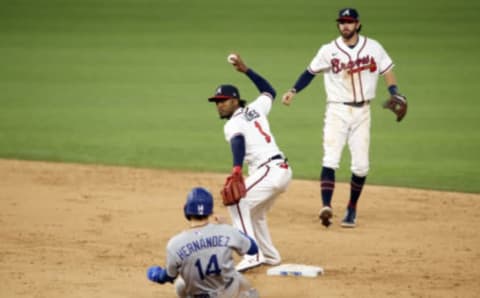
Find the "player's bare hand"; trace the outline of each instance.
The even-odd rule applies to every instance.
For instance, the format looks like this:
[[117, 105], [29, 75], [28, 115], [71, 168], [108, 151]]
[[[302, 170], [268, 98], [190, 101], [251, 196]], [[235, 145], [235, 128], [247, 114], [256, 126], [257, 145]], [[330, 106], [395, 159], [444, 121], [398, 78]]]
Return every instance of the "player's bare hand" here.
[[283, 96], [282, 99], [282, 103], [285, 105], [289, 106], [293, 100], [293, 98], [295, 95], [295, 94], [292, 90], [288, 90]]
[[248, 68], [244, 62], [241, 57], [238, 53], [234, 53], [235, 57], [232, 59], [233, 61], [232, 65], [234, 66], [236, 70], [240, 72], [245, 73], [247, 72]]

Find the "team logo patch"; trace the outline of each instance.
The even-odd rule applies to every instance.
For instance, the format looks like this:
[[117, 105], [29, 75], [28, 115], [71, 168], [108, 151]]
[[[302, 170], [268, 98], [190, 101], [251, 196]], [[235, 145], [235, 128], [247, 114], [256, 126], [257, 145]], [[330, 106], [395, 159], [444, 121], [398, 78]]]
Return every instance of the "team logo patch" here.
[[199, 215], [203, 215], [204, 213], [204, 206], [203, 204], [199, 204], [197, 207], [197, 212]]

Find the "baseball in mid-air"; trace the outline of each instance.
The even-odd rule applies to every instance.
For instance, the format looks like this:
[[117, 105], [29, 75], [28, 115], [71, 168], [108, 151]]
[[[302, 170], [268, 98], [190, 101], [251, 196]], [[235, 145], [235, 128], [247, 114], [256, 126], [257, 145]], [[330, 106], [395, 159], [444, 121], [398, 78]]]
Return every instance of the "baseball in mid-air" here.
[[229, 56], [228, 54], [227, 60], [229, 63], [233, 64], [237, 61], [238, 57], [236, 54], [230, 54]]

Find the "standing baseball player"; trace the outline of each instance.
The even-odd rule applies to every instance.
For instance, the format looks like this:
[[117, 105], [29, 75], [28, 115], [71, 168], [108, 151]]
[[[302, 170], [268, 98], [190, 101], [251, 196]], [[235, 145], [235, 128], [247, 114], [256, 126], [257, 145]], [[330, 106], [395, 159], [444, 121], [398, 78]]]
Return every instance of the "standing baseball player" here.
[[168, 242], [166, 267], [153, 266], [148, 269], [147, 276], [151, 281], [162, 284], [175, 281], [176, 292], [179, 297], [213, 297], [217, 298], [244, 297], [258, 297], [257, 291], [253, 289], [243, 275], [235, 270], [232, 253], [234, 251], [241, 255], [246, 254], [256, 255], [258, 251], [256, 242], [230, 225], [209, 223], [209, 218], [213, 211], [213, 197], [209, 191], [200, 187], [196, 187], [188, 194], [184, 209], [185, 216], [190, 223], [190, 228], [175, 236]]
[[290, 105], [295, 95], [305, 88], [318, 73], [322, 72], [324, 76], [324, 83], [327, 96], [327, 105], [325, 114], [323, 136], [323, 165], [320, 178], [323, 207], [320, 211], [319, 216], [324, 226], [329, 227], [333, 214], [331, 202], [335, 184], [335, 170], [339, 168], [342, 150], [347, 142], [351, 155], [351, 187], [350, 198], [341, 226], [352, 229], [356, 224], [356, 213], [357, 203], [363, 188], [369, 169], [369, 151], [371, 118], [370, 111], [370, 102], [374, 99], [379, 76], [383, 75], [391, 97], [383, 107], [391, 109], [397, 116], [399, 122], [406, 114], [406, 98], [399, 94], [395, 77], [392, 70], [394, 65], [391, 59], [382, 46], [376, 41], [359, 34], [361, 27], [358, 11], [352, 8], [340, 9], [336, 24], [341, 35], [336, 39], [321, 46], [316, 55], [291, 89], [283, 95], [282, 102], [286, 105]]
[[[209, 98], [209, 102], [215, 102], [220, 118], [228, 120], [223, 127], [226, 140], [230, 145], [233, 156], [233, 165], [232, 174], [229, 176], [222, 192], [223, 198], [231, 216], [233, 225], [255, 240], [259, 247], [259, 253], [253, 256], [247, 256], [235, 267], [240, 272], [263, 264], [272, 265], [278, 265], [281, 261], [280, 254], [273, 244], [267, 223], [267, 214], [279, 194], [285, 191], [292, 177], [292, 172], [284, 155], [280, 150], [271, 131], [267, 117], [272, 107], [272, 103], [275, 97], [275, 91], [269, 83], [261, 76], [246, 66], [237, 53], [231, 62], [236, 70], [245, 74], [256, 86], [261, 94], [247, 106], [245, 100], [241, 99], [238, 89], [232, 85], [222, 85], [217, 88], [214, 95]], [[227, 201], [228, 193], [238, 193], [227, 188], [229, 183], [237, 181], [240, 186], [240, 193], [232, 196], [238, 200], [232, 201]], [[244, 162], [248, 167], [248, 178], [243, 179], [242, 169]]]

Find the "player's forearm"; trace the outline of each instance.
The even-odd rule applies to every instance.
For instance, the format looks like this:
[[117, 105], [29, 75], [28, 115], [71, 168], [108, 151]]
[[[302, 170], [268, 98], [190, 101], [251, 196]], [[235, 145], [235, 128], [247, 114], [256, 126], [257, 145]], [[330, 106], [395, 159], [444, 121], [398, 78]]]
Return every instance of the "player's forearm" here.
[[244, 136], [239, 134], [239, 135], [234, 136], [230, 141], [231, 148], [233, 156], [233, 167], [242, 167], [245, 156], [246, 147], [245, 146], [245, 140]]
[[305, 72], [301, 74], [294, 86], [293, 85], [292, 91], [296, 93], [300, 92], [302, 90], [309, 85], [315, 76], [315, 75], [311, 73], [307, 70], [305, 70]]
[[255, 85], [260, 92], [261, 93], [267, 93], [271, 95], [273, 100], [274, 99], [276, 95], [276, 91], [274, 89], [270, 84], [268, 81], [258, 74], [251, 69], [248, 69], [245, 73]]
[[391, 70], [384, 73], [384, 77], [387, 88], [390, 88], [392, 86], [396, 86], [397, 84], [396, 78], [392, 70]]

